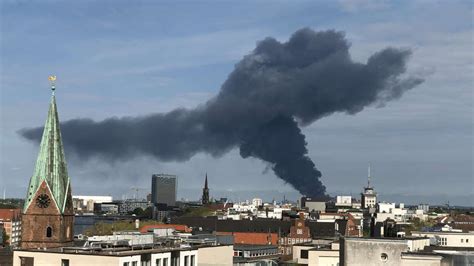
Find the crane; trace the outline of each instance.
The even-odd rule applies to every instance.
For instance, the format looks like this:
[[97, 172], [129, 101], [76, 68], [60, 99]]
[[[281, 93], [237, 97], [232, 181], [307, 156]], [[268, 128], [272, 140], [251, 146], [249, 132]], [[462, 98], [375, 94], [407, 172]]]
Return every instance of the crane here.
[[131, 187], [130, 190], [133, 191], [133, 198], [136, 202], [138, 195], [139, 191], [145, 191], [148, 189], [144, 188], [136, 187]]

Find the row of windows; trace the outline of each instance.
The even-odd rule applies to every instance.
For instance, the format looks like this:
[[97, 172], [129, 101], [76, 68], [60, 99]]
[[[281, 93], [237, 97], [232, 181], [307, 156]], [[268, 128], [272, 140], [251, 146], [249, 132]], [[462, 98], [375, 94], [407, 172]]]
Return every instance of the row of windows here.
[[282, 244], [293, 244], [304, 243], [312, 240], [309, 237], [308, 239], [304, 238], [283, 238], [279, 241], [281, 245]]
[[[196, 266], [196, 264], [195, 255], [186, 255], [188, 256], [184, 256], [184, 266]], [[169, 266], [169, 258], [159, 258], [155, 260], [155, 265], [153, 266]], [[138, 266], [138, 261], [133, 261], [131, 262], [125, 262], [124, 261], [123, 266]], [[172, 265], [170, 266], [177, 266], [178, 264], [178, 258], [174, 258], [172, 261]], [[146, 264], [146, 265], [150, 265], [148, 260]], [[145, 265], [144, 262], [142, 262], [142, 265]]]
[[[440, 240], [440, 245], [447, 245], [447, 238], [441, 237]], [[460, 242], [463, 243], [469, 243], [469, 239], [460, 239]]]
[[272, 251], [262, 252], [254, 252], [250, 253], [250, 257], [259, 257], [264, 256], [277, 255], [278, 253], [277, 249]]

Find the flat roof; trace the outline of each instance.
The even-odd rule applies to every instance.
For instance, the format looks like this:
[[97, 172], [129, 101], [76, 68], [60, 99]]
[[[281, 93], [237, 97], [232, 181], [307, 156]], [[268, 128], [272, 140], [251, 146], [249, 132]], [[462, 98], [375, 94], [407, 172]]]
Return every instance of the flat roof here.
[[107, 256], [118, 257], [134, 255], [163, 253], [178, 251], [185, 251], [196, 250], [200, 248], [216, 247], [225, 246], [233, 246], [231, 245], [195, 245], [197, 246], [185, 247], [166, 247], [158, 246], [129, 247], [107, 248], [74, 247], [64, 247], [45, 249], [18, 249], [13, 252], [24, 252], [47, 253], [67, 254], [74, 255], [101, 256]]
[[424, 248], [424, 251], [432, 252], [437, 251], [467, 251], [474, 252], [474, 247], [458, 247], [440, 246], [428, 246]]
[[244, 244], [240, 244], [238, 245], [234, 245], [234, 250], [242, 250], [246, 251], [261, 250], [272, 249], [276, 249], [279, 247], [272, 245], [258, 245]]
[[421, 256], [426, 257], [430, 257], [442, 259], [442, 256], [438, 254], [427, 252], [423, 252], [423, 251], [421, 252], [402, 252], [401, 255], [403, 257], [419, 257]]
[[459, 235], [463, 234], [464, 235], [474, 235], [474, 231], [466, 232], [462, 232], [444, 231], [426, 231], [428, 232], [422, 231], [413, 231], [410, 233], [423, 234], [446, 234]]
[[310, 247], [315, 246], [313, 247], [318, 246], [322, 246], [324, 245], [329, 246], [333, 243], [335, 242], [323, 243], [321, 244], [309, 242], [304, 242], [306, 243], [300, 243], [292, 245], [295, 246]]
[[344, 237], [345, 240], [367, 241], [396, 241], [400, 242], [408, 240], [414, 240], [431, 239], [428, 237], [418, 237], [410, 236], [406, 236], [402, 238], [398, 237]]

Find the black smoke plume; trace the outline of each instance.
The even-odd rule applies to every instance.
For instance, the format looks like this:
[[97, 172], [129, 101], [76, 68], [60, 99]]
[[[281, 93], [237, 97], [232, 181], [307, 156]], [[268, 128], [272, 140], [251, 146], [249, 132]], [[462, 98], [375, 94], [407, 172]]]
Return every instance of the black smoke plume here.
[[[271, 37], [259, 42], [254, 50], [237, 64], [215, 97], [196, 109], [177, 109], [167, 113], [159, 113], [138, 117], [111, 118], [97, 122], [90, 119], [72, 119], [61, 124], [65, 145], [82, 158], [98, 156], [114, 161], [140, 154], [152, 155], [161, 161], [183, 161], [202, 151], [218, 157], [238, 146], [242, 158], [255, 157], [269, 163], [277, 176], [294, 187], [303, 195], [314, 196], [325, 196], [325, 189], [320, 180], [321, 175], [308, 155], [305, 138], [298, 125], [304, 126], [335, 112], [354, 114], [361, 111], [368, 105], [382, 105], [391, 100], [398, 98], [406, 91], [421, 83], [422, 79], [405, 75], [407, 60], [412, 52], [403, 49], [387, 48], [373, 54], [365, 64], [352, 61], [349, 52], [350, 46], [343, 33], [331, 30], [316, 32], [307, 28], [296, 31], [286, 43], [281, 43]], [[39, 142], [41, 138], [42, 128], [20, 130], [22, 137]]]

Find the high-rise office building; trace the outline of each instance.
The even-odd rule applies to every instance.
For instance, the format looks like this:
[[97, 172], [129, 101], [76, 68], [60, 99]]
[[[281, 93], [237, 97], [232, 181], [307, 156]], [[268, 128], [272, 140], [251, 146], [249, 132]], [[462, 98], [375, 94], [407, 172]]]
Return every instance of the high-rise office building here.
[[177, 184], [177, 175], [161, 174], [153, 174], [152, 177], [152, 194], [151, 199], [152, 203], [157, 204], [165, 204], [169, 206], [176, 206]]

